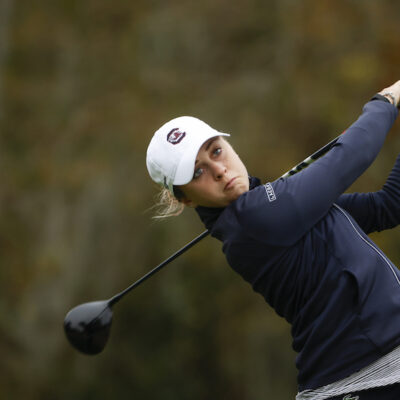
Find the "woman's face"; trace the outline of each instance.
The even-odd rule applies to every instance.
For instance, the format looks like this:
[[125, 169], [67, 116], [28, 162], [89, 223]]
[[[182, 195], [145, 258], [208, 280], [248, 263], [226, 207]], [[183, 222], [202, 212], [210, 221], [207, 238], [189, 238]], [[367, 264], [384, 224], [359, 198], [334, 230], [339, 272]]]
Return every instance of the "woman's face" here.
[[199, 150], [196, 160], [193, 180], [187, 184], [179, 186], [186, 197], [181, 200], [187, 205], [193, 207], [201, 206], [212, 207], [225, 207], [245, 192], [249, 191], [249, 183], [248, 174], [246, 168], [230, 144], [221, 137], [215, 137], [205, 142]]

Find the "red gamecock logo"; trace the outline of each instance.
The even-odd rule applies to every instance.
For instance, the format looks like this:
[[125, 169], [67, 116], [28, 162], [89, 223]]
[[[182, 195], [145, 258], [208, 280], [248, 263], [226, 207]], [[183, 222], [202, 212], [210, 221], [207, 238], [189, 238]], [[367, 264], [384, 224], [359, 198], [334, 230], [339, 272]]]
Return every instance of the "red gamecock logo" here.
[[179, 128], [174, 128], [168, 133], [167, 137], [167, 141], [172, 144], [177, 144], [185, 137], [186, 133], [182, 131], [179, 130]]

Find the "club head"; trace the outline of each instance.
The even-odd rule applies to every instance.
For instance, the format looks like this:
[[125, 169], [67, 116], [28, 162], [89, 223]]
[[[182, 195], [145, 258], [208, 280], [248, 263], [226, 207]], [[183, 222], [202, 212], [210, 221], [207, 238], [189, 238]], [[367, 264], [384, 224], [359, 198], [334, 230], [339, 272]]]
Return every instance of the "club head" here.
[[108, 301], [96, 301], [82, 304], [70, 310], [67, 314], [64, 320], [64, 330], [69, 341], [76, 349], [85, 354], [92, 355], [100, 353], [104, 348], [108, 339], [112, 322], [112, 310]]

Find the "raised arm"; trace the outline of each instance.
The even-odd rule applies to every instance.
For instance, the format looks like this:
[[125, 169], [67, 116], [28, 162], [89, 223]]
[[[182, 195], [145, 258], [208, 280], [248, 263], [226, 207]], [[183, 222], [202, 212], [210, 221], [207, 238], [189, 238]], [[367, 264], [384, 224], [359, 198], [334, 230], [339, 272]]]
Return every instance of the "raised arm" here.
[[329, 210], [332, 205], [339, 197], [371, 164], [379, 152], [389, 131], [397, 116], [397, 110], [393, 105], [381, 100], [369, 101], [364, 107], [362, 115], [339, 139], [329, 153], [299, 173], [287, 178], [279, 179], [271, 184], [277, 198], [271, 202], [261, 189], [251, 191], [238, 200], [238, 206], [249, 211], [243, 214], [242, 222], [247, 231], [258, 238], [263, 237], [269, 243], [275, 245], [289, 245], [295, 242], [318, 222]]

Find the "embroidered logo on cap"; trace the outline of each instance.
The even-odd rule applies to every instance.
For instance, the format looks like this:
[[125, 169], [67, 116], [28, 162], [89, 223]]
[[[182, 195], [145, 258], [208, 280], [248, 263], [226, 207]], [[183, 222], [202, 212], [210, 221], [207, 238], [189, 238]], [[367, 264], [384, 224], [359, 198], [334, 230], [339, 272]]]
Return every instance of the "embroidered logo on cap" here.
[[179, 128], [174, 128], [168, 133], [167, 137], [167, 141], [172, 144], [174, 145], [179, 143], [185, 136], [187, 134], [184, 132], [179, 130]]

